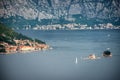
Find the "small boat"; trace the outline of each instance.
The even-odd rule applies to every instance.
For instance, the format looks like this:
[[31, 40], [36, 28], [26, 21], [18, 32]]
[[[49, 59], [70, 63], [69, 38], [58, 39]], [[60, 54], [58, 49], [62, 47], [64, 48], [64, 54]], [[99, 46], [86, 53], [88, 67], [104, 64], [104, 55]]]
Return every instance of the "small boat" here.
[[96, 58], [95, 54], [90, 54], [88, 58], [91, 59], [96, 59]]
[[112, 55], [112, 53], [108, 50], [107, 50], [103, 52], [103, 56], [106, 57], [111, 57]]

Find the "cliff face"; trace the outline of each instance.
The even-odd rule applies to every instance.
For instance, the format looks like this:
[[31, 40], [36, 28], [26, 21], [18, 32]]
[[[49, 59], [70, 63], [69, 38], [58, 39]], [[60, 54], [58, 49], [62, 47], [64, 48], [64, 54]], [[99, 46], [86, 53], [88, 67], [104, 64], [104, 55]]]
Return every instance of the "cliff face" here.
[[[25, 25], [27, 25], [28, 21], [32, 20], [40, 22], [45, 19], [53, 19], [60, 20], [61, 18], [68, 21], [72, 21], [71, 18], [77, 19], [74, 21], [79, 20], [80, 23], [82, 18], [83, 19], [88, 20], [92, 19], [98, 22], [104, 22], [104, 20], [110, 20], [112, 22], [119, 22], [120, 20], [120, 1], [118, 0], [0, 0], [0, 20], [5, 23], [5, 21], [7, 21], [6, 23], [10, 22], [7, 20], [13, 18], [11, 19], [13, 20], [12, 23], [19, 22], [16, 20], [20, 20], [19, 21], [24, 19], [25, 21], [28, 20]], [[75, 15], [76, 17], [73, 16]], [[34, 25], [36, 24], [35, 22]], [[4, 19], [8, 19], [6, 20]]]

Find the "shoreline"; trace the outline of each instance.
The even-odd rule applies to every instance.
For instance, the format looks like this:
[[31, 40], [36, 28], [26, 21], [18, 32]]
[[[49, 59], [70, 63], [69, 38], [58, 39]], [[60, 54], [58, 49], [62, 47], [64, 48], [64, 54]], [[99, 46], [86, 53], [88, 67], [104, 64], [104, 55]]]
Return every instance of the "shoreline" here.
[[13, 54], [17, 54], [21, 53], [22, 54], [31, 52], [35, 52], [40, 51], [49, 50], [49, 47], [48, 49], [38, 50], [27, 50], [21, 51], [9, 52], [10, 53], [4, 52], [0, 52], [0, 55], [6, 55]]
[[[26, 53], [34, 51], [42, 51], [50, 49], [48, 48], [50, 47], [44, 49], [38, 50], [23, 50], [17, 51], [5, 52], [0, 52], [0, 55], [4, 55], [11, 54], [22, 53]], [[47, 46], [48, 46], [48, 45], [47, 44]]]
[[39, 51], [43, 50], [47, 50], [49, 47], [49, 45], [36, 42], [35, 42], [28, 40], [15, 40], [13, 41], [17, 44], [15, 45], [11, 45], [5, 42], [0, 42], [1, 47], [0, 48], [0, 54], [10, 54], [19, 52], [30, 51], [38, 51], [39, 49]]

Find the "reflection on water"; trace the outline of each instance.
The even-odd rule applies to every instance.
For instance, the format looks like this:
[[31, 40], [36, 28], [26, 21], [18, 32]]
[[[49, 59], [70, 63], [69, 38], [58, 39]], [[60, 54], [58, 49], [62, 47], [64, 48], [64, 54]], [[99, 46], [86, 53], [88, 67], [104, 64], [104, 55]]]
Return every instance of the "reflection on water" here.
[[[8, 55], [0, 55], [0, 66], [1, 66], [0, 70], [0, 74], [2, 75], [0, 80], [49, 80], [120, 80], [119, 73], [120, 75], [120, 69], [119, 71], [120, 63], [120, 53], [119, 55], [120, 47], [120, 37], [119, 30], [103, 30], [99, 31], [18, 31], [32, 37], [41, 39], [51, 45], [52, 49], [44, 51], [35, 51], [24, 53], [26, 54], [20, 53]], [[103, 51], [107, 49], [108, 47], [113, 54], [113, 56], [111, 57], [106, 57], [106, 58], [102, 56]], [[94, 59], [89, 59], [89, 54], [94, 54], [98, 58]], [[108, 34], [110, 35], [108, 38]]]

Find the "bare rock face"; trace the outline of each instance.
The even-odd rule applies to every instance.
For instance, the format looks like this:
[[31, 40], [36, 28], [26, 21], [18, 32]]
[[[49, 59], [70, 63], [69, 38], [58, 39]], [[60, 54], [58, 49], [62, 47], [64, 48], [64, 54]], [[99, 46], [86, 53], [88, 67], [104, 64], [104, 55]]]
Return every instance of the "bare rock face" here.
[[[66, 16], [74, 14], [81, 14], [81, 15], [86, 17], [89, 18], [105, 18], [120, 17], [120, 1], [118, 0], [108, 0], [110, 1], [104, 0], [96, 0], [98, 1], [92, 0], [63, 0], [65, 1], [61, 0], [0, 0], [0, 18], [1, 16], [8, 17], [17, 15], [22, 16], [26, 19], [34, 19], [38, 17], [41, 18], [52, 18], [52, 16], [57, 17], [55, 18], [62, 16]], [[43, 15], [47, 17], [42, 17]], [[51, 17], [49, 16], [46, 15], [51, 15]]]
[[107, 50], [103, 52], [103, 56], [106, 57], [111, 57], [112, 55], [112, 53], [108, 50]]
[[[107, 20], [111, 20], [111, 22], [115, 22], [120, 21], [120, 0], [0, 0], [0, 18], [2, 22], [4, 18], [5, 19], [10, 19], [8, 22], [13, 23], [20, 21], [20, 20], [20, 19], [31, 20], [37, 20], [39, 22], [43, 20], [44, 19], [58, 19], [58, 20], [62, 18], [62, 19], [69, 20], [74, 15], [80, 15], [78, 16], [77, 16], [77, 20], [81, 20], [85, 19], [86, 20], [84, 21], [93, 19], [99, 22], [103, 22]], [[11, 19], [13, 20], [14, 21], [10, 22]], [[17, 20], [18, 18], [19, 20]], [[25, 23], [24, 25], [26, 25]], [[82, 18], [84, 19], [81, 19]], [[21, 21], [24, 21], [22, 20]]]

